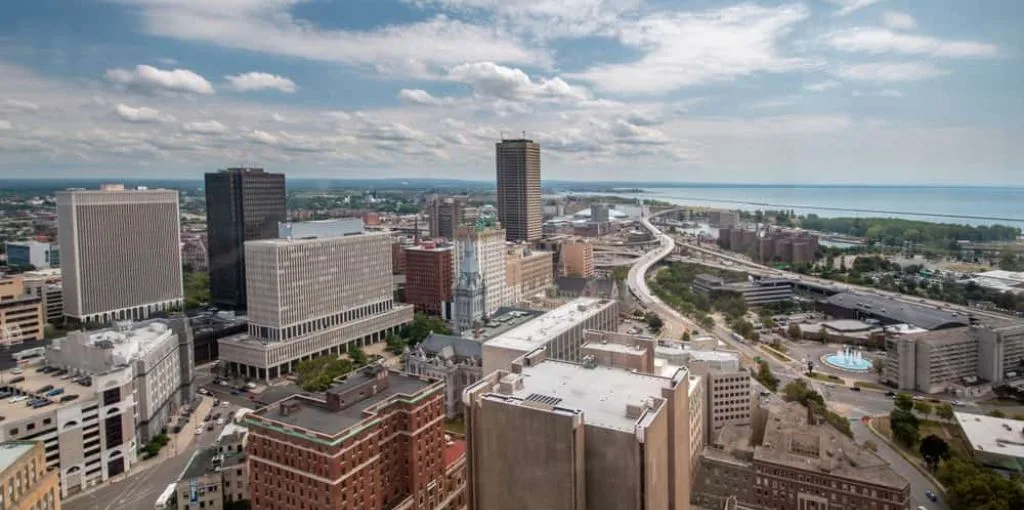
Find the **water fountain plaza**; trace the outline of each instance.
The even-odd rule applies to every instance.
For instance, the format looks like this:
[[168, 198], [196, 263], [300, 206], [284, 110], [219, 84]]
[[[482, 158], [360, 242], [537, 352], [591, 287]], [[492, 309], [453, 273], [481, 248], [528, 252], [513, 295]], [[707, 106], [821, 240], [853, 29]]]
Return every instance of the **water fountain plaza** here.
[[858, 372], [866, 372], [872, 370], [872, 362], [863, 358], [861, 351], [852, 347], [845, 346], [834, 354], [829, 354], [822, 357], [822, 361], [829, 366], [842, 370]]

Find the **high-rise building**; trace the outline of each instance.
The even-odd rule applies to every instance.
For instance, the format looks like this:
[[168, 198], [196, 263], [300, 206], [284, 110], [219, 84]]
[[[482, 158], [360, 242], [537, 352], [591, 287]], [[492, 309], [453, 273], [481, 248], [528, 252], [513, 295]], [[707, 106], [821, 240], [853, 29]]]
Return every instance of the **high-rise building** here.
[[266, 172], [260, 168], [230, 168], [225, 170], [205, 174], [208, 240], [208, 251], [211, 303], [219, 307], [234, 309], [245, 309], [247, 304], [244, 242], [255, 240], [272, 239], [278, 237], [278, 224], [287, 220], [284, 174]]
[[460, 265], [464, 259], [463, 254], [465, 249], [470, 246], [477, 251], [475, 259], [486, 290], [485, 297], [484, 315], [491, 315], [501, 307], [511, 304], [511, 293], [506, 283], [507, 279], [507, 253], [504, 230], [493, 226], [483, 225], [472, 226], [465, 225], [456, 230], [455, 257], [456, 265], [454, 270], [456, 275], [461, 273]]
[[414, 306], [415, 311], [439, 316], [445, 319], [450, 319], [452, 315], [451, 310], [452, 292], [454, 284], [453, 271], [454, 263], [453, 259], [454, 249], [451, 245], [438, 246], [430, 241], [417, 246], [406, 248], [405, 253], [407, 271], [405, 289], [406, 302]]
[[0, 487], [4, 488], [2, 507], [6, 509], [20, 509], [61, 510], [61, 501], [58, 472], [46, 470], [44, 443], [36, 441], [7, 441], [0, 444]]
[[7, 256], [7, 265], [15, 267], [23, 267], [32, 266], [38, 269], [45, 269], [59, 267], [59, 245], [47, 242], [42, 242], [30, 240], [21, 242], [9, 242], [5, 243], [5, 248]]
[[462, 497], [465, 464], [462, 441], [446, 442], [444, 427], [444, 383], [389, 371], [378, 365], [369, 365], [327, 389], [322, 399], [304, 395], [294, 395], [247, 415], [242, 423], [250, 429], [248, 442], [251, 506], [263, 510], [289, 510], [297, 508], [312, 510], [379, 510], [396, 508], [422, 510], [452, 510], [465, 506]]
[[428, 205], [427, 213], [429, 217], [429, 228], [430, 236], [434, 238], [442, 237], [448, 239], [453, 239], [458, 228], [469, 220], [467, 216], [467, 197], [434, 197]]
[[70, 190], [56, 193], [62, 270], [64, 279], [63, 296], [65, 315], [82, 322], [104, 322], [127, 319], [144, 319], [154, 312], [183, 305], [183, 289], [180, 244], [178, 192], [173, 190], [125, 189], [120, 185], [105, 185], [99, 190]]
[[335, 237], [250, 241], [245, 244], [248, 294], [248, 334], [219, 339], [219, 356], [230, 372], [264, 380], [273, 379], [294, 371], [296, 362], [315, 356], [344, 353], [351, 347], [361, 347], [384, 340], [386, 336], [412, 320], [414, 307], [394, 302], [390, 251], [392, 240], [387, 233], [368, 233]]
[[616, 367], [602, 366], [590, 355], [578, 363], [546, 359], [547, 349], [539, 348], [515, 360], [508, 369], [491, 372], [463, 392], [467, 440], [468, 498], [469, 510], [495, 510], [533, 508], [595, 510], [633, 508], [684, 510], [689, 508], [690, 489], [689, 376], [682, 367], [667, 377]]
[[0, 279], [0, 345], [10, 346], [22, 343], [29, 340], [44, 340], [45, 311], [41, 297], [31, 294], [26, 290], [25, 279], [20, 276]]
[[534, 241], [540, 238], [542, 233], [541, 168], [540, 145], [528, 139], [509, 139], [496, 143], [497, 189], [497, 204], [499, 220], [506, 231], [508, 241]]
[[534, 250], [523, 244], [510, 245], [507, 253], [506, 266], [506, 286], [510, 296], [504, 304], [512, 305], [538, 293], [554, 284], [553, 253], [544, 251]]
[[589, 242], [579, 241], [567, 242], [561, 245], [561, 253], [560, 260], [562, 267], [560, 273], [563, 276], [569, 276], [585, 278], [591, 278], [595, 276], [595, 269], [593, 257], [593, 246]]

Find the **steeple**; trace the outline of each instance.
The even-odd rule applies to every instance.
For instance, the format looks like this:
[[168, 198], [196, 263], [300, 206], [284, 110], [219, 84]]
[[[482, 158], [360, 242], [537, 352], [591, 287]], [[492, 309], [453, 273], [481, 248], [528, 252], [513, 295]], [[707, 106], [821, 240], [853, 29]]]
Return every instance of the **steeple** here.
[[471, 238], [460, 240], [462, 256], [460, 262], [460, 273], [453, 290], [454, 306], [454, 320], [456, 328], [459, 333], [471, 330], [483, 317], [485, 302], [485, 287], [477, 259], [477, 249], [475, 241]]

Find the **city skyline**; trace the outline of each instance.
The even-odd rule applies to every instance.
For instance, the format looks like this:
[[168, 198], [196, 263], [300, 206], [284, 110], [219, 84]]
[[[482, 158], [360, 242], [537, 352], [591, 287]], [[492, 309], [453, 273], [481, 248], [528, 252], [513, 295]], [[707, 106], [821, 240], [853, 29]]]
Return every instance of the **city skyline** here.
[[111, 0], [64, 5], [51, 0], [9, 7], [0, 26], [0, 73], [0, 177], [164, 178], [252, 164], [300, 178], [435, 177], [486, 180], [494, 167], [489, 144], [525, 133], [545, 150], [545, 176], [552, 180], [617, 180], [742, 183], [1023, 184], [1020, 116], [1024, 107], [1012, 97], [1023, 81], [1018, 26], [1024, 7], [1010, 1], [986, 3], [985, 8], [950, 1], [919, 3], [890, 0], [821, 0], [787, 3], [703, 2], [685, 5], [655, 0], [552, 2], [500, 2], [488, 0], [414, 0], [363, 3], [357, 8], [318, 0], [294, 1], [200, 2], [196, 0]]

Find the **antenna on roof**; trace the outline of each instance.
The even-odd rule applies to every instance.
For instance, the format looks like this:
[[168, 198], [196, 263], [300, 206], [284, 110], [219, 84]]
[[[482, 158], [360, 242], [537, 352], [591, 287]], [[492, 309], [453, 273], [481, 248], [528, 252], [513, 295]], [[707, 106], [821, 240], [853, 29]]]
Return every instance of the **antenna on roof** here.
[[499, 134], [500, 140], [504, 141], [504, 134], [502, 130]]
[[522, 132], [522, 138], [525, 139], [526, 139], [526, 132], [524, 129]]

